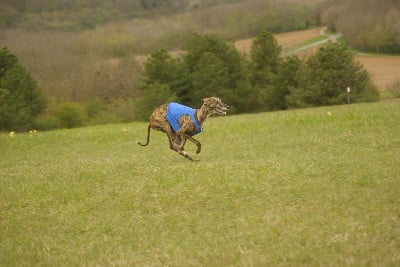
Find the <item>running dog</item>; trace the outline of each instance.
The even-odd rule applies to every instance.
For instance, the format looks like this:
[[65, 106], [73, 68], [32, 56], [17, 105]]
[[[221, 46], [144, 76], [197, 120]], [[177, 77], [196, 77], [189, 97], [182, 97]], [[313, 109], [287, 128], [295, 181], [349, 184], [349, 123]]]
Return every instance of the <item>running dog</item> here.
[[177, 152], [188, 159], [194, 161], [199, 161], [190, 157], [184, 149], [186, 141], [189, 140], [197, 146], [196, 154], [201, 153], [201, 143], [192, 137], [192, 136], [199, 133], [203, 130], [202, 126], [206, 119], [212, 114], [225, 115], [229, 109], [229, 105], [222, 102], [220, 98], [216, 97], [203, 98], [203, 103], [200, 109], [196, 109], [176, 103], [165, 104], [155, 109], [150, 117], [150, 122], [147, 131], [147, 142], [143, 144], [137, 140], [137, 143], [142, 146], [147, 146], [150, 141], [150, 130], [152, 129], [166, 133], [169, 141], [170, 149]]

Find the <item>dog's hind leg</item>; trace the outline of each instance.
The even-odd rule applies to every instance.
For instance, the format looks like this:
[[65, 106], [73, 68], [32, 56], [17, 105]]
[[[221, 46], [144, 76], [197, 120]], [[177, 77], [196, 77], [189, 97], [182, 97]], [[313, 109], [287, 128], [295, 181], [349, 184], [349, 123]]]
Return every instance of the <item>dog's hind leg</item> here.
[[[186, 142], [186, 139], [183, 137], [177, 135], [171, 131], [165, 133], [167, 133], [167, 134], [170, 146], [170, 149], [178, 153], [188, 159], [192, 161], [199, 161], [195, 159], [194, 159], [188, 155], [188, 153], [184, 150], [184, 146]], [[182, 139], [182, 140], [179, 139], [183, 138]]]
[[183, 150], [181, 150], [177, 152], [179, 153], [179, 154], [192, 161], [200, 161], [199, 159], [195, 159], [190, 156], [189, 156], [187, 152]]
[[176, 136], [176, 134], [169, 128], [164, 131], [166, 134], [168, 138], [170, 149], [177, 152], [178, 151], [178, 147], [177, 147], [175, 142]]
[[185, 147], [186, 140], [185, 136], [181, 136], [176, 134], [172, 132], [168, 133], [167, 133], [169, 141], [170, 141], [170, 149], [177, 152], [178, 153], [182, 156], [192, 161], [199, 161], [199, 160], [192, 158], [184, 149], [184, 145]]

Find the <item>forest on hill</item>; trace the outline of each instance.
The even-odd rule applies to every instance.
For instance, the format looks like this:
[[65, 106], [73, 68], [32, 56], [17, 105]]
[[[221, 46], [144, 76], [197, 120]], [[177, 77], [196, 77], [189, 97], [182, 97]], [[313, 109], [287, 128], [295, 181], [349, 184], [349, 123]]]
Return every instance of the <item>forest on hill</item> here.
[[[288, 15], [297, 17], [298, 9], [299, 6], [306, 12], [310, 10], [310, 6], [322, 1], [320, 0], [309, 0], [305, 1], [289, 0], [279, 1], [271, 0], [267, 1], [257, 0], [170, 0], [70, 0], [54, 0], [50, 2], [46, 0], [0, 0], [0, 26], [5, 27], [16, 27], [34, 30], [44, 29], [49, 30], [61, 29], [62, 30], [74, 30], [91, 29], [109, 22], [127, 19], [141, 18], [150, 19], [163, 15], [174, 15], [189, 12], [193, 12], [202, 16], [207, 16], [207, 13], [211, 12], [210, 16], [223, 14], [231, 19], [230, 13], [243, 11], [254, 12], [255, 17], [258, 17], [257, 9], [261, 9], [265, 13], [267, 9], [271, 9], [272, 13], [280, 14], [279, 10], [279, 6], [286, 10]], [[204, 23], [218, 22], [214, 18]], [[248, 20], [248, 14], [243, 17]]]
[[319, 7], [317, 13], [320, 13], [321, 22], [325, 24], [333, 31], [338, 31], [342, 33], [345, 39], [351, 47], [367, 51], [373, 51], [379, 53], [400, 53], [400, 1], [396, 0], [385, 0], [381, 1], [369, 0], [325, 0]]
[[151, 20], [164, 16], [175, 16], [189, 13], [191, 25], [197, 25], [196, 30], [212, 31], [234, 39], [255, 36], [262, 27], [274, 33], [305, 28], [315, 25], [325, 24], [333, 31], [342, 32], [349, 45], [357, 49], [379, 52], [400, 53], [400, 0], [384, 0], [380, 1], [370, 0], [266, 0], [146, 0], [54, 0], [50, 2], [46, 0], [0, 0], [0, 28], [15, 28], [29, 30], [51, 30], [78, 31], [90, 29], [115, 21], [129, 20], [141, 18]]
[[148, 16], [154, 13], [158, 14], [165, 13], [174, 13], [187, 8], [184, 1], [165, 0], [161, 1], [149, 0], [58, 0], [51, 1], [43, 0], [1, 0], [0, 5], [2, 11], [1, 15], [0, 24], [4, 27], [20, 27], [32, 29], [52, 29], [77, 30], [93, 28], [97, 25], [103, 24], [111, 21], [136, 17]]

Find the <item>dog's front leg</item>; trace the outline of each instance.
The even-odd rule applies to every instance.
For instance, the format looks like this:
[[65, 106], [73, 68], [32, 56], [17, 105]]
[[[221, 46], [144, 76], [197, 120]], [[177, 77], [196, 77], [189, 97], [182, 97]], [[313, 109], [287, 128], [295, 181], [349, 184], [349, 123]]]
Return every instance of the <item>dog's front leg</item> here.
[[201, 143], [197, 140], [192, 137], [188, 132], [190, 133], [192, 130], [192, 124], [188, 123], [182, 126], [177, 133], [177, 139], [181, 138], [181, 142], [178, 146], [182, 148], [182, 150], [184, 150], [184, 146], [186, 142], [187, 138], [197, 146], [196, 154], [199, 154], [201, 151]]
[[177, 144], [178, 151], [177, 152], [181, 155], [187, 158], [192, 161], [200, 161], [196, 159], [195, 159], [188, 155], [188, 154], [184, 149], [185, 144], [187, 139], [186, 140], [186, 135], [177, 135], [176, 141], [177, 139], [179, 142], [179, 144]]
[[197, 147], [196, 154], [199, 154], [201, 151], [201, 144], [200, 142], [189, 135], [186, 135], [185, 137], [195, 144]]
[[180, 129], [176, 132], [178, 143], [179, 141], [178, 148], [178, 153], [179, 153], [183, 156], [193, 161], [198, 161], [189, 156], [187, 152], [184, 149], [185, 144], [187, 139], [191, 140], [193, 142], [198, 146], [196, 154], [200, 152], [199, 142], [193, 139], [188, 133], [189, 133], [193, 132], [196, 128], [196, 127], [192, 122], [189, 115], [184, 115], [179, 119]]

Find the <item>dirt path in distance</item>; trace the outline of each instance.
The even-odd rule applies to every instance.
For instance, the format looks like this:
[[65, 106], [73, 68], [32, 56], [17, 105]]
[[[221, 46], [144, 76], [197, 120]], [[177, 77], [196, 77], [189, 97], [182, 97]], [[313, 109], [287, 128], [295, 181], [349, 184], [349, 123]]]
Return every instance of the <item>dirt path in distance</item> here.
[[[284, 49], [288, 48], [295, 45], [299, 43], [320, 35], [320, 32], [321, 28], [314, 28], [312, 29], [304, 30], [300, 31], [288, 32], [284, 33], [276, 34], [274, 36], [280, 46]], [[250, 39], [245, 39], [236, 41], [234, 44], [237, 49], [241, 52], [250, 52], [251, 45], [253, 40], [253, 38], [248, 38]]]

